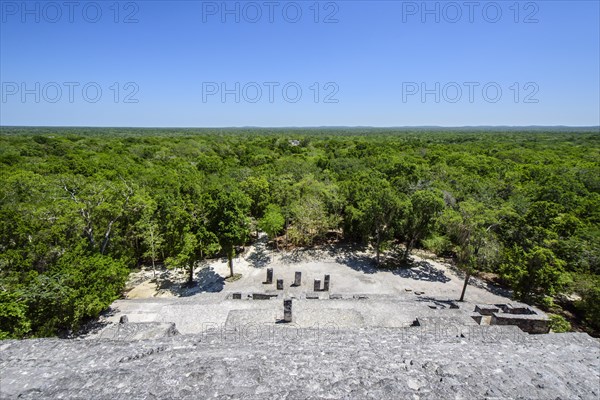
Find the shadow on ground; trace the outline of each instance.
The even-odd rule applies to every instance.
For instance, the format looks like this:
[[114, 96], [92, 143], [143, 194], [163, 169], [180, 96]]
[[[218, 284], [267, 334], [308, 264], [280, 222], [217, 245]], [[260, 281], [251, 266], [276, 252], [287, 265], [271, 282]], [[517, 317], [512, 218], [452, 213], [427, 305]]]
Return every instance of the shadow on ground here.
[[220, 275], [216, 273], [212, 267], [205, 267], [196, 274], [196, 278], [197, 286], [199, 292], [207, 292], [211, 293], [218, 292], [222, 291], [224, 287], [224, 278]]
[[448, 298], [450, 299], [440, 299], [435, 297], [429, 296], [419, 296], [415, 298], [417, 302], [421, 302], [430, 303], [441, 309], [448, 309], [453, 307], [453, 306], [462, 304], [456, 299]]
[[[474, 277], [471, 277], [468, 284], [488, 291], [496, 295], [509, 298], [513, 298], [513, 291], [490, 282], [484, 281]], [[463, 277], [464, 279], [464, 274]]]
[[393, 269], [392, 272], [394, 275], [398, 275], [404, 278], [426, 281], [446, 283], [450, 281], [451, 279], [445, 275], [444, 271], [437, 269], [429, 263], [425, 261], [421, 261], [417, 262], [413, 261], [407, 261], [404, 266]]
[[281, 252], [281, 262], [285, 264], [291, 264], [309, 261], [327, 260], [327, 256], [323, 253], [323, 249], [319, 248], [296, 248], [291, 250]]
[[374, 274], [381, 270], [390, 271], [394, 274], [406, 278], [425, 281], [446, 283], [452, 280], [445, 275], [444, 271], [438, 269], [426, 261], [422, 261], [416, 262], [410, 259], [406, 260], [392, 253], [386, 255], [381, 257], [381, 264], [378, 268], [376, 261], [372, 255], [363, 254], [366, 249], [352, 246], [349, 246], [342, 249], [337, 249], [333, 254], [330, 250], [330, 255], [334, 255], [337, 262], [346, 265], [354, 270], [362, 272], [366, 274]]
[[259, 239], [254, 245], [254, 249], [246, 259], [251, 266], [255, 268], [264, 268], [273, 260], [269, 254], [271, 251], [267, 249], [267, 240], [266, 236]]
[[83, 337], [96, 334], [102, 331], [106, 327], [112, 324], [106, 319], [117, 314], [119, 310], [117, 308], [113, 308], [113, 306], [109, 306], [108, 308], [101, 312], [99, 316], [100, 318], [87, 321], [77, 332], [63, 332], [57, 336], [62, 339], [71, 339], [79, 337]]
[[345, 253], [336, 255], [336, 262], [347, 266], [356, 271], [362, 272], [366, 274], [373, 274], [379, 271], [377, 267], [376, 262], [372, 257], [365, 255], [357, 254], [350, 252]]
[[158, 288], [159, 291], [169, 291], [175, 296], [186, 297], [201, 293], [215, 293], [223, 290], [225, 281], [223, 277], [216, 273], [212, 267], [203, 267], [194, 277], [194, 282], [190, 284], [186, 282], [175, 282], [169, 278], [161, 279]]
[[380, 271], [389, 271], [404, 278], [425, 281], [446, 283], [452, 280], [445, 275], [444, 271], [438, 269], [426, 261], [422, 261], [416, 262], [412, 260], [405, 260], [400, 256], [390, 252], [386, 255], [382, 254], [381, 261], [379, 268], [373, 255], [366, 252], [366, 248], [362, 246], [352, 245], [338, 246], [324, 246], [317, 250], [309, 249], [296, 249], [286, 252], [282, 256], [282, 260], [286, 263], [295, 263], [307, 260], [316, 260], [320, 258], [334, 258], [336, 262], [346, 266], [356, 271], [366, 274], [374, 274]]

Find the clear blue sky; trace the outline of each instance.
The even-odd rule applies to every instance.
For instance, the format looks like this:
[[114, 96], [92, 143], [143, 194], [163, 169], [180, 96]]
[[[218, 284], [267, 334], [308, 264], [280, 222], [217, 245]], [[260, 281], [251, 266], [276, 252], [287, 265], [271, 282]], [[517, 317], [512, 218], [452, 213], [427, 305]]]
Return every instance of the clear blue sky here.
[[82, 1], [70, 6], [61, 1], [26, 2], [1, 0], [0, 67], [2, 90], [0, 125], [208, 127], [229, 126], [398, 126], [434, 125], [445, 126], [486, 125], [600, 125], [600, 9], [598, 1], [476, 2], [471, 7], [466, 1], [446, 2], [376, 1], [280, 1], [234, 2], [174, 1], [94, 2]]

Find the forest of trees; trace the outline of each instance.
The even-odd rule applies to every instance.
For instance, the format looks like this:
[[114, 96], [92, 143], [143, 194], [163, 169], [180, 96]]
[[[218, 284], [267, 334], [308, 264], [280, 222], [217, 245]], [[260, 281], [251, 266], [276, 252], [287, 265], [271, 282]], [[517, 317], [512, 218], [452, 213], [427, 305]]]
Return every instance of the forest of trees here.
[[267, 233], [270, 239], [283, 236], [290, 246], [313, 246], [327, 237], [373, 246], [374, 262], [385, 268], [383, 253], [393, 248], [401, 248], [400, 258], [409, 258], [411, 250], [419, 247], [452, 259], [466, 274], [491, 273], [514, 291], [515, 298], [550, 309], [559, 308], [559, 294], [577, 295], [568, 308], [588, 332], [600, 332], [600, 134], [596, 132], [451, 132], [342, 129], [306, 130], [297, 129], [237, 130], [22, 128], [2, 127], [0, 137], [0, 339], [71, 334], [96, 317], [120, 296], [130, 270], [143, 264], [187, 268], [192, 279], [193, 263], [208, 257], [228, 257], [231, 275], [235, 274], [234, 256], [236, 247], [249, 243], [258, 229]]

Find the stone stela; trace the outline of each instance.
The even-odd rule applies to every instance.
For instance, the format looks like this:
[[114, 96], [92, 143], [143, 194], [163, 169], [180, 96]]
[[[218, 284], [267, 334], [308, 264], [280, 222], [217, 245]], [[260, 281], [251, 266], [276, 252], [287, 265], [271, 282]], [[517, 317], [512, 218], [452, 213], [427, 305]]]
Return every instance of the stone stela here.
[[267, 268], [266, 277], [266, 282], [265, 280], [264, 284], [272, 284], [273, 282], [273, 268]]
[[283, 322], [287, 323], [292, 322], [292, 301], [293, 300], [289, 299], [283, 301], [284, 311], [284, 315]]
[[301, 273], [300, 271], [296, 271], [295, 274], [295, 278], [293, 286], [297, 286], [296, 287], [301, 285]]
[[319, 279], [315, 279], [314, 282], [314, 291], [316, 292], [322, 290], [320, 289], [321, 281]]
[[277, 279], [277, 290], [283, 290], [284, 282], [284, 280], [282, 279]]

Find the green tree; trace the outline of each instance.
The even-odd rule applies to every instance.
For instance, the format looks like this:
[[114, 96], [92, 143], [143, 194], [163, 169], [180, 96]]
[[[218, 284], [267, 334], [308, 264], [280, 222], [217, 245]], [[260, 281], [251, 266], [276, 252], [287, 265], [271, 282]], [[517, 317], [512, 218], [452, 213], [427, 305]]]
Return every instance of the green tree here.
[[418, 190], [410, 196], [410, 202], [401, 223], [401, 228], [406, 241], [406, 246], [403, 258], [407, 260], [413, 247], [417, 244], [419, 240], [423, 239], [432, 232], [436, 221], [444, 207], [444, 202], [440, 195], [430, 190]]
[[31, 323], [27, 315], [28, 308], [17, 291], [12, 292], [10, 293], [3, 289], [0, 293], [0, 340], [12, 338], [17, 339], [21, 338], [30, 332], [31, 328]]
[[[264, 215], [259, 222], [259, 228], [268, 234], [269, 239], [274, 240], [279, 232], [281, 232], [283, 228], [285, 223], [285, 219], [281, 212], [281, 208], [277, 205], [273, 204], [269, 204], [266, 208]], [[276, 239], [275, 244], [278, 250], [278, 245]]]
[[509, 281], [515, 293], [515, 296], [522, 301], [529, 302], [541, 299], [546, 295], [554, 295], [557, 291], [563, 287], [566, 282], [566, 276], [564, 276], [564, 261], [558, 259], [550, 249], [536, 246], [530, 251], [525, 251], [517, 246], [514, 246], [506, 251], [505, 262], [499, 267], [505, 279]]
[[269, 183], [264, 176], [249, 176], [241, 183], [241, 187], [251, 200], [250, 212], [253, 217], [258, 219], [262, 217], [269, 202], [270, 197], [269, 194], [270, 189], [269, 187]]
[[376, 251], [376, 262], [379, 266], [381, 248], [383, 243], [393, 238], [395, 222], [403, 215], [406, 207], [406, 203], [393, 189], [385, 179], [374, 179], [370, 177], [362, 182], [363, 187], [352, 194], [353, 203], [347, 206], [346, 211], [353, 225], [356, 226], [359, 233], [362, 238], [372, 243]]
[[155, 262], [157, 259], [159, 253], [164, 242], [158, 223], [150, 217], [145, 217], [141, 222], [139, 227], [141, 239], [143, 240], [146, 245], [146, 250], [143, 254], [144, 257], [151, 259], [153, 272], [153, 277], [156, 278], [156, 271]]
[[307, 195], [292, 203], [290, 208], [292, 217], [292, 225], [289, 229], [289, 234], [293, 242], [298, 245], [312, 245], [313, 241], [325, 233], [329, 227], [329, 222], [327, 213], [323, 201], [318, 197], [314, 195]]
[[181, 251], [174, 257], [167, 258], [166, 262], [167, 266], [174, 268], [181, 268], [188, 269], [188, 284], [193, 284], [193, 279], [194, 267], [196, 260], [196, 254], [198, 250], [198, 241], [196, 237], [193, 233], [187, 232], [184, 235]]
[[214, 232], [218, 239], [220, 245], [227, 255], [229, 268], [231, 278], [234, 274], [233, 269], [233, 259], [236, 246], [244, 244], [249, 234], [249, 222], [247, 217], [249, 210], [251, 201], [244, 193], [234, 188], [226, 188], [217, 190], [212, 193], [212, 200], [209, 206], [209, 219], [210, 231]]
[[199, 228], [198, 228], [195, 234], [198, 244], [197, 248], [199, 253], [199, 258], [202, 260], [217, 253], [220, 249], [219, 241], [216, 235], [212, 232], [208, 230], [204, 224]]
[[483, 203], [468, 200], [458, 204], [458, 211], [453, 212], [454, 218], [451, 217], [446, 223], [449, 235], [455, 245], [456, 263], [459, 268], [465, 272], [465, 277], [459, 301], [464, 301], [465, 294], [471, 275], [478, 269], [485, 268], [494, 263], [498, 256], [499, 249], [499, 245], [494, 236], [492, 229], [498, 225], [498, 217], [486, 207]]

